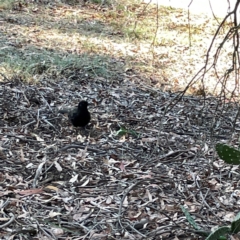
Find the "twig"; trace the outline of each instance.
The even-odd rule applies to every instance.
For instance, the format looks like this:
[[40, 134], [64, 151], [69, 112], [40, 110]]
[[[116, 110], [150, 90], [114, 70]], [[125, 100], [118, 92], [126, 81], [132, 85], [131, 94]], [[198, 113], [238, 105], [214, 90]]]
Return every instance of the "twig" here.
[[122, 198], [120, 202], [120, 204], [118, 214], [118, 220], [121, 227], [123, 228], [121, 221], [122, 210], [123, 204], [124, 201], [128, 193], [135, 187], [143, 182], [147, 180], [150, 180], [148, 179], [144, 179], [140, 180], [139, 182], [137, 182], [128, 188]]
[[[64, 151], [71, 148], [76, 148], [85, 149], [86, 147], [86, 146], [72, 144], [70, 145], [65, 146], [58, 150], [60, 151]], [[103, 154], [107, 152], [100, 150], [89, 147], [87, 147], [87, 151], [88, 150], [93, 151], [91, 152], [101, 153]]]
[[1, 206], [0, 204], [0, 209], [2, 209], [6, 207], [9, 203], [9, 197]]
[[40, 163], [36, 171], [36, 172], [33, 182], [33, 187], [36, 188], [37, 183], [37, 179], [38, 179], [42, 172], [42, 168], [45, 163], [46, 162], [41, 162], [43, 163]]
[[[127, 221], [128, 227], [130, 228], [138, 234], [145, 238], [146, 238], [146, 235], [145, 235], [138, 231], [135, 227], [131, 225], [129, 221]], [[147, 223], [147, 222], [146, 221], [146, 223]]]
[[4, 228], [9, 225], [15, 220], [15, 216], [11, 213], [8, 214], [11, 216], [11, 217], [9, 221], [4, 224], [0, 225], [0, 229], [3, 228]]

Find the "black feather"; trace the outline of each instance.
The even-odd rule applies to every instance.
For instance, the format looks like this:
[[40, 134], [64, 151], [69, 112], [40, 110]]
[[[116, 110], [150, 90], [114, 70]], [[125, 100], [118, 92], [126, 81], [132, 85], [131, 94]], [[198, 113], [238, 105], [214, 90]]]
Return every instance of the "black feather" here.
[[90, 114], [87, 108], [88, 104], [88, 102], [86, 101], [80, 101], [78, 105], [78, 107], [76, 107], [73, 109], [65, 109], [59, 110], [59, 113], [68, 113], [68, 117], [72, 124], [76, 127], [81, 126], [79, 127], [84, 127], [90, 122], [91, 118]]

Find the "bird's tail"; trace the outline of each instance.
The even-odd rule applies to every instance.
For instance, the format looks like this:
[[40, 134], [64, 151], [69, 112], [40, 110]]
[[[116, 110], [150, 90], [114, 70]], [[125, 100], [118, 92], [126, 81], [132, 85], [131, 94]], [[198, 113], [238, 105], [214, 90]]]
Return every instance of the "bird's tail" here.
[[64, 113], [68, 113], [72, 110], [70, 109], [61, 109], [57, 112], [59, 113], [66, 114]]

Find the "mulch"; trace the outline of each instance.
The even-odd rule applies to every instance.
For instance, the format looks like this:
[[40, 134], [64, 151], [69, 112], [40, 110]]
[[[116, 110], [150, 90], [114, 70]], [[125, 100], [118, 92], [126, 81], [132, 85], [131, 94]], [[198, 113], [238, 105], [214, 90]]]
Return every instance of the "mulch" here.
[[[113, 81], [101, 79], [83, 79], [74, 78], [68, 79], [63, 76], [61, 80], [49, 80], [44, 79], [36, 84], [25, 83], [17, 78], [1, 82], [0, 87], [0, 194], [1, 198], [0, 229], [1, 239], [16, 239], [21, 236], [26, 239], [172, 239], [176, 237], [184, 239], [197, 239], [193, 228], [188, 222], [180, 207], [184, 206], [202, 229], [209, 230], [212, 226], [228, 225], [239, 209], [239, 192], [238, 187], [239, 167], [226, 165], [215, 154], [214, 147], [216, 142], [226, 142], [230, 140], [232, 145], [236, 145], [238, 141], [239, 121], [234, 118], [237, 112], [237, 106], [232, 103], [225, 104], [213, 97], [205, 98], [186, 96], [179, 99], [177, 94], [167, 93], [142, 84], [137, 81], [129, 81], [127, 77]], [[92, 121], [86, 129], [74, 128], [65, 117], [57, 112], [63, 106], [77, 105], [80, 99], [86, 99], [90, 104], [89, 110], [92, 116]], [[235, 120], [235, 131], [231, 131]], [[125, 134], [120, 134], [123, 128]]]

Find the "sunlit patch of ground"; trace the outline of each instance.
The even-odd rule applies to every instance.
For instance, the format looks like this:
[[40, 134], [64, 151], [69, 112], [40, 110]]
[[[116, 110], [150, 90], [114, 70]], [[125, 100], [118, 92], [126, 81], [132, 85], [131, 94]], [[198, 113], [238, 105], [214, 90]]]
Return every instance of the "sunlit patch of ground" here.
[[[188, 16], [187, 11], [180, 9], [173, 9], [152, 4], [148, 5], [143, 3], [134, 2], [123, 2], [104, 5], [100, 8], [95, 4], [89, 3], [85, 5], [81, 3], [70, 5], [52, 1], [52, 3], [36, 5], [30, 3], [26, 5], [19, 5], [15, 4], [12, 10], [3, 10], [0, 14], [2, 24], [0, 28], [2, 37], [0, 58], [1, 62], [0, 66], [1, 72], [9, 76], [17, 73], [29, 81], [41, 79], [44, 74], [53, 74], [57, 76], [67, 68], [79, 69], [89, 71], [99, 77], [107, 78], [122, 75], [127, 71], [132, 71], [140, 76], [140, 82], [165, 90], [177, 91], [182, 90], [198, 70], [203, 66], [207, 49], [219, 24], [217, 20], [201, 15], [192, 15]], [[216, 87], [216, 76], [213, 71], [209, 71], [204, 82], [206, 92], [213, 93], [220, 85]], [[219, 62], [218, 67], [221, 74], [226, 70], [231, 59], [231, 48], [225, 47], [223, 55]], [[193, 93], [201, 88], [203, 82], [199, 81], [188, 90]], [[215, 48], [222, 42], [220, 38], [215, 44]], [[209, 55], [212, 60], [214, 51]]]

